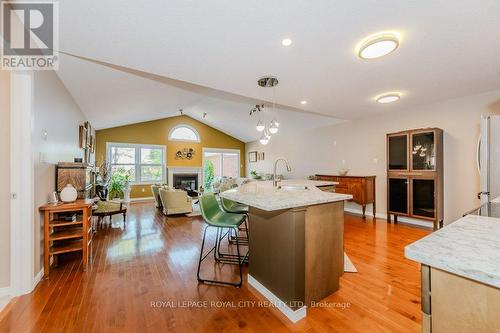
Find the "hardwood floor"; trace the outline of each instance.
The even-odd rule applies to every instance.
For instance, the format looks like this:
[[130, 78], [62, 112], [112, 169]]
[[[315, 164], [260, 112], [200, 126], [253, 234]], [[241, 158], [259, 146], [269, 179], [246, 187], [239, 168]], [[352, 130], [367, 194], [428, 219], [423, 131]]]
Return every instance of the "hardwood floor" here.
[[[112, 228], [98, 231], [94, 239], [94, 261], [87, 272], [81, 272], [81, 261], [77, 256], [61, 258], [60, 266], [51, 271], [49, 279], [41, 281], [33, 293], [17, 298], [0, 316], [0, 332], [259, 332], [420, 332], [420, 298], [419, 265], [403, 258], [403, 249], [405, 245], [426, 235], [428, 231], [401, 225], [388, 225], [384, 220], [363, 222], [359, 216], [345, 215], [345, 250], [359, 272], [343, 274], [339, 291], [325, 299], [322, 304], [327, 306], [308, 309], [308, 317], [293, 325], [275, 309], [259, 307], [253, 302], [264, 301], [245, 281], [242, 288], [197, 285], [196, 272], [203, 227], [202, 219], [198, 217], [165, 217], [156, 211], [152, 203], [131, 204], [129, 211], [127, 229], [123, 231], [121, 219], [117, 218]], [[203, 273], [230, 276], [233, 267], [226, 266], [215, 268], [211, 261], [206, 261]]]

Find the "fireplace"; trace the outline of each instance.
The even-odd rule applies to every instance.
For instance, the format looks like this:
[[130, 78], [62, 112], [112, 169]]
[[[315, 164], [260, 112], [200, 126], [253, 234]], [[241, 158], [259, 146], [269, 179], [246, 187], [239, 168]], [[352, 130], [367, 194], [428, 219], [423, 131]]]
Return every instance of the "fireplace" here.
[[173, 187], [177, 189], [181, 189], [187, 191], [189, 196], [196, 197], [198, 193], [194, 192], [198, 189], [198, 174], [179, 173], [177, 174], [173, 174]]

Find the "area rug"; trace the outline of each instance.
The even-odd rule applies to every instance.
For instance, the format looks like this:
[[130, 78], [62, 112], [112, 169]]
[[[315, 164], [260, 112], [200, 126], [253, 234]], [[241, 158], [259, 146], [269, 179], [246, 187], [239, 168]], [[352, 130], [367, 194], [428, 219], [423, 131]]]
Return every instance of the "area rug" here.
[[201, 213], [199, 205], [194, 202], [198, 200], [194, 200], [192, 204], [193, 210], [191, 213], [186, 214], [186, 216], [191, 217], [201, 216]]
[[344, 253], [344, 272], [355, 273], [357, 273], [358, 272], [356, 268], [353, 264], [352, 262], [345, 252]]

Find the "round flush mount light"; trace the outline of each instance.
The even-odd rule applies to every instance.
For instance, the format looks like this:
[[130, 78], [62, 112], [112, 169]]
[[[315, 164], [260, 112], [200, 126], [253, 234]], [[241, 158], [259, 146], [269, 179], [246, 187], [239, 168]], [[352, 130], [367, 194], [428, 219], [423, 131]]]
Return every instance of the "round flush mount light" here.
[[386, 93], [382, 95], [380, 95], [375, 98], [376, 102], [382, 104], [386, 104], [398, 101], [401, 97], [401, 94], [396, 92], [391, 92], [393, 93]]
[[357, 49], [357, 53], [360, 58], [365, 59], [374, 59], [382, 57], [389, 54], [393, 52], [398, 48], [400, 41], [401, 37], [398, 33], [388, 32], [384, 32], [369, 36], [364, 39], [358, 44]]
[[299, 103], [302, 105], [306, 105], [307, 104], [307, 100], [303, 100]]
[[282, 45], [286, 47], [291, 45], [292, 44], [292, 40], [289, 38], [284, 38], [282, 41]]

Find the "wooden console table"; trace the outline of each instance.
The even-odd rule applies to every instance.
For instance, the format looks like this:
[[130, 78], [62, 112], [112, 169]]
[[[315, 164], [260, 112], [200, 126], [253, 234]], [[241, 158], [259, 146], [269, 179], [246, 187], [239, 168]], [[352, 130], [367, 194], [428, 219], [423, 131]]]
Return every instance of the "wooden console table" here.
[[[93, 201], [84, 199], [69, 203], [46, 204], [38, 209], [44, 213], [44, 278], [48, 277], [50, 269], [50, 257], [54, 256], [54, 264], [58, 265], [58, 255], [71, 252], [82, 251], [83, 270], [87, 269], [89, 260], [92, 256], [92, 211]], [[67, 220], [61, 218], [62, 214], [76, 214], [76, 220]]]
[[327, 175], [320, 175], [316, 174], [317, 180], [332, 181], [340, 183], [335, 186], [335, 192], [352, 195], [353, 197], [352, 201], [362, 206], [363, 219], [365, 216], [366, 204], [373, 204], [373, 217], [375, 220], [376, 210], [376, 199], [375, 176], [349, 176]]

